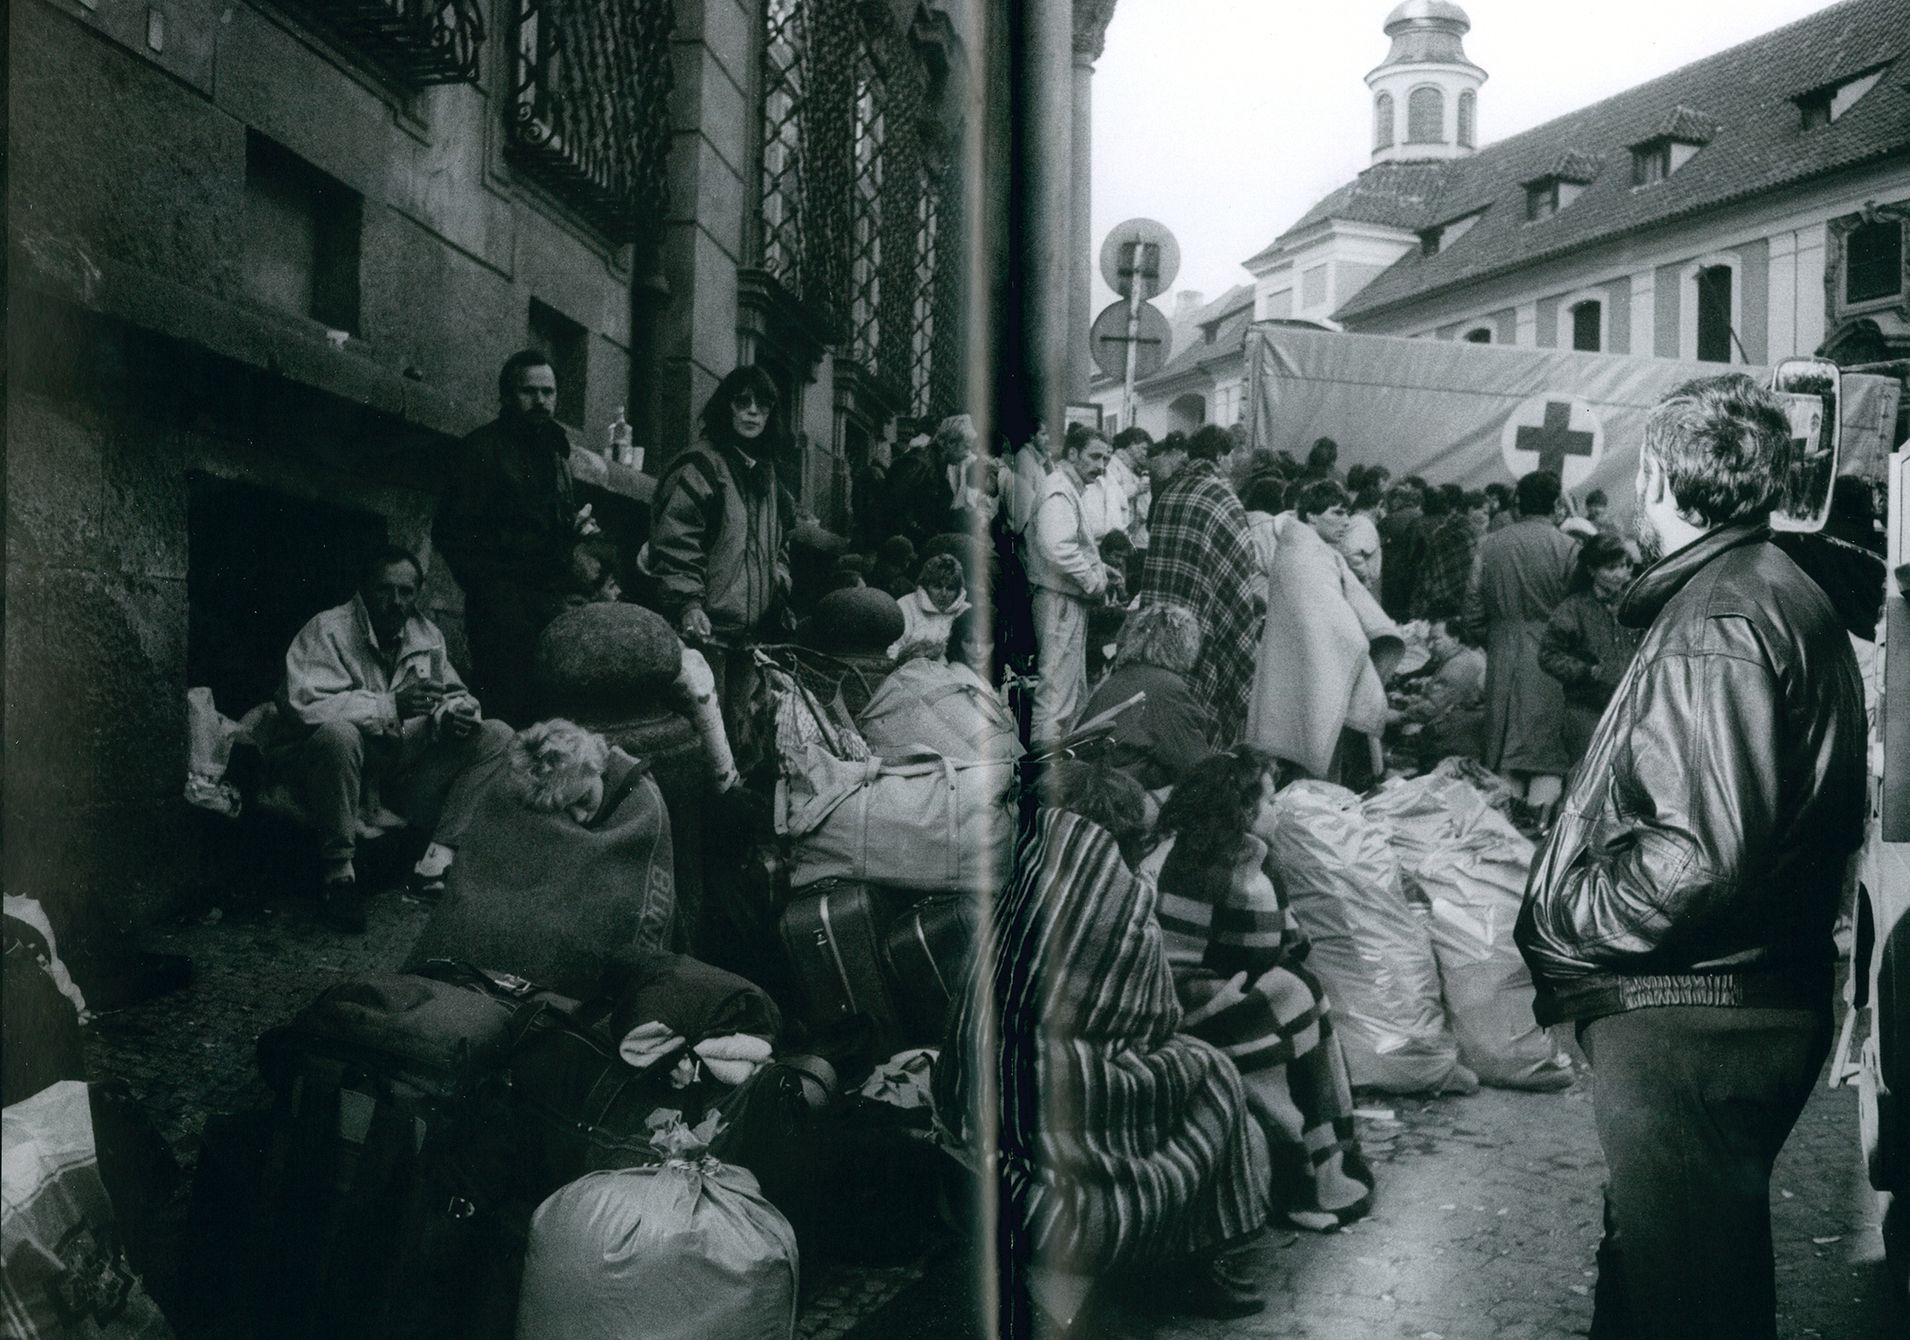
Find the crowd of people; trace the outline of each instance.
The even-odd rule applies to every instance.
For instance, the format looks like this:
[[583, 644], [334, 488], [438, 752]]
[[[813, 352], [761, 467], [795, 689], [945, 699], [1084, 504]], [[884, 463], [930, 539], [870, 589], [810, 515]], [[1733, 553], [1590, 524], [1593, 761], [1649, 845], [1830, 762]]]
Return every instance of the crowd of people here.
[[[1748, 757], [1802, 719], [1770, 698], [1781, 685], [1732, 669], [1766, 653], [1642, 630], [1632, 572], [1679, 517], [1702, 519], [1686, 540], [1756, 529], [1771, 502], [1705, 462], [1731, 434], [1776, 431], [1749, 384], [1705, 384], [1654, 418], [1645, 456], [1661, 463], [1637, 535], [1616, 531], [1597, 490], [1575, 499], [1546, 471], [1476, 490], [1341, 462], [1329, 438], [1297, 460], [1214, 424], [1161, 437], [1072, 426], [989, 454], [970, 416], [951, 416], [892, 457], [879, 445], [852, 480], [849, 546], [811, 591], [792, 583], [793, 505], [775, 470], [787, 431], [773, 382], [747, 366], [722, 379], [703, 410], [699, 439], [663, 467], [643, 548], [620, 569], [577, 498], [549, 362], [527, 352], [504, 365], [499, 420], [471, 437], [433, 533], [465, 596], [469, 689], [417, 605], [423, 566], [403, 550], [379, 553], [352, 602], [314, 618], [288, 654], [275, 757], [306, 790], [319, 821], [326, 905], [341, 926], [363, 926], [352, 847], [363, 808], [390, 805], [432, 834], [413, 888], [443, 890], [479, 827], [508, 834], [470, 875], [489, 901], [459, 904], [484, 925], [433, 928], [449, 944], [522, 959], [527, 947], [561, 939], [566, 954], [519, 965], [534, 978], [623, 942], [663, 945], [670, 904], [656, 877], [565, 929], [544, 925], [566, 889], [601, 881], [624, 841], [654, 857], [659, 800], [634, 760], [565, 722], [539, 722], [531, 655], [541, 629], [578, 602], [634, 599], [664, 618], [715, 689], [735, 786], [789, 780], [788, 724], [762, 719], [763, 648], [795, 639], [819, 653], [932, 674], [932, 689], [990, 704], [978, 722], [1026, 708], [1031, 806], [967, 990], [956, 992], [932, 1082], [936, 1120], [951, 1153], [993, 1149], [1029, 1303], [1064, 1328], [1079, 1315], [1090, 1279], [1133, 1267], [1175, 1308], [1227, 1318], [1265, 1306], [1236, 1250], [1270, 1220], [1327, 1231], [1365, 1215], [1379, 1189], [1361, 1151], [1333, 1011], [1267, 850], [1276, 790], [1300, 777], [1367, 791], [1387, 777], [1466, 757], [1499, 775], [1527, 832], [1550, 832], [1522, 931], [1547, 1019], [1597, 1020], [1660, 1000], [1698, 1004], [1717, 972], [1748, 973], [1746, 993], [1805, 1010], [1797, 990], [1761, 991], [1758, 963], [1793, 987], [1821, 967], [1723, 903], [1765, 908], [1754, 866], [1794, 861], [1765, 839], [1808, 830], [1840, 854], [1850, 845], [1825, 808], [1860, 798], [1806, 793]], [[1749, 721], [1717, 718], [1717, 734], [1737, 740], [1721, 795], [1698, 805], [1616, 789], [1663, 787], [1684, 728], [1645, 690], [1673, 673], [1694, 718], [1708, 714], [1692, 657], [1711, 657]], [[1624, 1166], [1613, 1199], [1627, 1241], [1659, 1250], [1667, 1204], [1643, 1155]], [[1687, 895], [1703, 930], [1687, 941], [1613, 892], [1586, 911], [1578, 891], [1609, 876]], [[1831, 751], [1843, 786], [1851, 709], [1841, 679], [1812, 700], [1810, 747]], [[1804, 580], [1758, 530], [1756, 578], [1784, 591]], [[1802, 1061], [1822, 1054], [1813, 1014], [1777, 1024]], [[1599, 1026], [1599, 1054], [1637, 1058], [1656, 1038]], [[1654, 1267], [1626, 1273], [1634, 1307], [1671, 1286]], [[1795, 1115], [1788, 1087], [1757, 1128], [1780, 1139]], [[1607, 1131], [1608, 1153], [1665, 1134], [1663, 1124]], [[1033, 633], [1033, 665], [1004, 656], [1023, 610]], [[509, 893], [529, 882], [548, 893], [530, 915]], [[1613, 694], [1643, 676], [1625, 699], [1632, 726], [1612, 725]], [[1720, 809], [1756, 803], [1760, 837]], [[1739, 1226], [1760, 1203], [1753, 1188], [1732, 1193]], [[1618, 836], [1636, 822], [1653, 829], [1641, 846]], [[1722, 1039], [1737, 1018], [1704, 1022]]]

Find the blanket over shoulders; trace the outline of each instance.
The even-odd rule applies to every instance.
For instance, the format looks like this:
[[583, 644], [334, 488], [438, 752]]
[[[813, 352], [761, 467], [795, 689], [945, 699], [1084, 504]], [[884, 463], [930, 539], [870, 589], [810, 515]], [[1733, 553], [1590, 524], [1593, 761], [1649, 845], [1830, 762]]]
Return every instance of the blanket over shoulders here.
[[566, 813], [536, 812], [522, 805], [502, 779], [488, 788], [447, 877], [447, 892], [412, 950], [409, 963], [444, 957], [517, 974], [570, 997], [589, 1000], [616, 994], [632, 960], [638, 953], [667, 946], [675, 904], [673, 849], [667, 808], [648, 767], [615, 747], [605, 774], [605, 805], [589, 824], [579, 824]]
[[1384, 728], [1387, 704], [1380, 668], [1396, 661], [1404, 645], [1398, 629], [1340, 555], [1300, 518], [1289, 513], [1277, 517], [1278, 541], [1269, 571], [1268, 616], [1261, 640], [1246, 739], [1324, 778], [1344, 727], [1374, 735]]

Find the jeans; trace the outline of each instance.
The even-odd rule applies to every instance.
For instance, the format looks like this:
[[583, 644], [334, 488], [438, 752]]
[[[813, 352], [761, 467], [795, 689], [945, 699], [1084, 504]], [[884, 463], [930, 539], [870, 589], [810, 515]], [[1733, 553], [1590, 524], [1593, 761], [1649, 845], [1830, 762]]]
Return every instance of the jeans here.
[[349, 722], [325, 723], [287, 751], [284, 761], [319, 837], [321, 857], [328, 861], [351, 860], [356, 848], [356, 823], [367, 780], [379, 785], [382, 803], [447, 847], [458, 847], [484, 789], [502, 768], [513, 733], [503, 722], [488, 718], [466, 737], [431, 737], [416, 718], [401, 738], [372, 736]]
[[1775, 1336], [1775, 1288], [1769, 1205], [1771, 1169], [1818, 1076], [1832, 1044], [1829, 1002], [1820, 1010], [1672, 1006], [1613, 1014], [1579, 1026], [1579, 1040], [1592, 1065], [1594, 1113], [1609, 1175], [1593, 1329], [1594, 1339], [1753, 1340]]

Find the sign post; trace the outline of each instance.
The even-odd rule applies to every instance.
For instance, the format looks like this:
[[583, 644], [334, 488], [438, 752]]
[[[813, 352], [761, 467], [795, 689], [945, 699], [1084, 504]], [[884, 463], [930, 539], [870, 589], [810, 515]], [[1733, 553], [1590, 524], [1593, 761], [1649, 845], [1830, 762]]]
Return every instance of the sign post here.
[[[1118, 225], [1104, 240], [1099, 261], [1104, 280], [1123, 300], [1108, 307], [1096, 318], [1090, 335], [1093, 357], [1103, 372], [1122, 378], [1123, 390], [1120, 423], [1132, 423], [1135, 382], [1157, 370], [1165, 360], [1169, 335], [1166, 321], [1147, 301], [1166, 289], [1176, 277], [1180, 259], [1178, 243], [1165, 227], [1152, 219], [1135, 218]], [[1121, 345], [1119, 360], [1109, 357], [1108, 345]]]

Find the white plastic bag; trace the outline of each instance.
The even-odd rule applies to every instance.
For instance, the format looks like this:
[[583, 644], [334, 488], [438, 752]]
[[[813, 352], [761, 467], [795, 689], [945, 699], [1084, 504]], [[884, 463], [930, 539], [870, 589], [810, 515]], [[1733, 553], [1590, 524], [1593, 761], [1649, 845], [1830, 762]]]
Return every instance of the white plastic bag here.
[[128, 1262], [116, 1231], [113, 1209], [99, 1174], [88, 1090], [83, 1081], [60, 1081], [4, 1109], [4, 1208], [0, 1215], [5, 1259], [0, 1271], [0, 1311], [9, 1340], [66, 1340], [70, 1336], [97, 1340], [169, 1340], [173, 1332]]
[[1275, 869], [1295, 915], [1313, 944], [1308, 964], [1325, 982], [1353, 1086], [1400, 1094], [1473, 1090], [1478, 1080], [1459, 1063], [1457, 1043], [1447, 1026], [1427, 922], [1406, 902], [1386, 828], [1364, 817], [1354, 792], [1325, 782], [1303, 781], [1287, 786], [1276, 799], [1276, 821], [1269, 847]]
[[1570, 1063], [1533, 1016], [1534, 990], [1529, 971], [1511, 938], [1532, 854], [1532, 844], [1515, 833], [1511, 841], [1489, 824], [1481, 824], [1445, 843], [1419, 863], [1415, 879], [1432, 906], [1432, 943], [1438, 962], [1446, 1007], [1464, 1062], [1486, 1083], [1500, 1087], [1548, 1091], [1568, 1087], [1573, 1079]]
[[798, 1256], [794, 1232], [748, 1171], [704, 1157], [588, 1174], [557, 1190], [538, 1207], [531, 1224], [517, 1322], [518, 1340], [606, 1340], [610, 1337], [642, 1337], [646, 1340], [699, 1340], [715, 1336], [770, 1340], [794, 1335], [797, 1311]]

